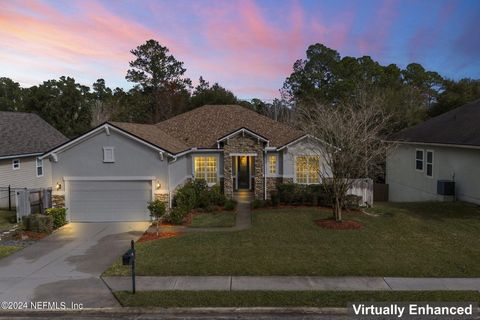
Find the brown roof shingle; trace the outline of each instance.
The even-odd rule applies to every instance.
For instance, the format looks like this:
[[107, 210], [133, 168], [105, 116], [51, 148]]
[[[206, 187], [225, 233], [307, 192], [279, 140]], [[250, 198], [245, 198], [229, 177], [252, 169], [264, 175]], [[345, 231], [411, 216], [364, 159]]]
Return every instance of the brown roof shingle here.
[[0, 114], [0, 156], [4, 157], [8, 156], [23, 155], [28, 154], [43, 153], [69, 140], [61, 133], [37, 115], [32, 113], [14, 112], [1, 111]]
[[389, 140], [398, 141], [449, 144], [476, 146], [480, 146], [480, 99], [428, 120], [415, 126], [403, 130], [391, 136]]
[[177, 139], [166, 133], [159, 128], [154, 125], [144, 124], [131, 123], [119, 122], [108, 122], [112, 125], [128, 132], [170, 153], [175, 154], [188, 149], [188, 146], [181, 141]]
[[216, 148], [218, 139], [243, 127], [248, 129], [268, 139], [271, 147], [280, 147], [304, 135], [303, 133], [287, 125], [274, 120], [239, 105], [206, 105], [156, 124], [156, 127], [181, 141], [189, 147], [206, 148]]

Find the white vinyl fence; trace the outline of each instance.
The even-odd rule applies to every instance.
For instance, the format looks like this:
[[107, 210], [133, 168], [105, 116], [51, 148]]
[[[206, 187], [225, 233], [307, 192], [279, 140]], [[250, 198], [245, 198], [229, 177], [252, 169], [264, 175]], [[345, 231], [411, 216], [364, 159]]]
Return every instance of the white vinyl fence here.
[[373, 180], [369, 178], [364, 178], [366, 179], [355, 179], [353, 182], [352, 186], [347, 192], [347, 194], [351, 194], [356, 195], [362, 197], [361, 201], [360, 206], [372, 206], [373, 202]]

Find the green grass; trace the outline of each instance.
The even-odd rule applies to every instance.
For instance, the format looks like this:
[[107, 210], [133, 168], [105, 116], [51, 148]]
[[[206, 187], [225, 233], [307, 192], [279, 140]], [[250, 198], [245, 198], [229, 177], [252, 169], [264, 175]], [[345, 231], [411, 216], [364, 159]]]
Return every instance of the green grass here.
[[407, 302], [435, 301], [460, 302], [480, 302], [480, 293], [473, 291], [376, 291], [270, 291], [146, 291], [136, 292], [134, 296], [130, 291], [113, 292], [123, 307], [251, 307], [346, 307], [348, 302], [365, 302], [369, 301], [382, 302], [386, 301]]
[[236, 218], [235, 212], [223, 211], [222, 212], [204, 213], [194, 215], [191, 222], [190, 227], [196, 228], [213, 227], [231, 227], [235, 226], [235, 216]]
[[[301, 275], [324, 276], [383, 276], [436, 277], [480, 277], [480, 212], [477, 206], [464, 203], [418, 203], [414, 204], [378, 204], [374, 210], [379, 216], [346, 213], [343, 218], [356, 220], [365, 224], [362, 230], [328, 230], [317, 227], [312, 220], [332, 216], [329, 211], [310, 208], [266, 210], [253, 211], [253, 227], [245, 231], [227, 232], [187, 233], [178, 237], [137, 244], [137, 274], [147, 276], [178, 275]], [[121, 265], [120, 259], [106, 271], [104, 275], [129, 275], [129, 268]]]
[[13, 253], [22, 248], [19, 246], [0, 246], [0, 259]]
[[16, 221], [16, 213], [15, 211], [11, 211], [0, 209], [0, 231], [3, 231], [8, 230], [14, 226]]

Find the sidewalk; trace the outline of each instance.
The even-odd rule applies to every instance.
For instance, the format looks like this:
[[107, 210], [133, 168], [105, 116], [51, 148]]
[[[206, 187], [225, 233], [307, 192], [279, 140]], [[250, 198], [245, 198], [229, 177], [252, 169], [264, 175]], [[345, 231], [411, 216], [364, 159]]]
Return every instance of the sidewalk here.
[[[176, 276], [154, 277], [136, 276], [136, 287], [138, 291], [188, 290], [197, 291], [209, 290], [228, 291], [256, 290], [273, 291], [309, 291], [313, 290], [324, 291], [413, 291], [446, 290], [469, 290], [480, 291], [480, 278], [406, 278], [384, 277], [310, 277], [288, 276], [201, 276]], [[103, 277], [105, 283], [114, 291], [131, 290], [131, 277]]]

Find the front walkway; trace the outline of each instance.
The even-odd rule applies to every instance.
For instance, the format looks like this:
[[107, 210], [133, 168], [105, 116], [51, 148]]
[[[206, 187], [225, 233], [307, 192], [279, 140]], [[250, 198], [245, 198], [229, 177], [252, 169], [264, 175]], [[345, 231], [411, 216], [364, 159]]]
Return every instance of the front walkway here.
[[[190, 290], [197, 291], [211, 290], [226, 291], [258, 290], [271, 291], [370, 291], [434, 291], [439, 290], [480, 291], [480, 278], [406, 278], [384, 277], [311, 277], [289, 276], [177, 276], [151, 277], [141, 276], [136, 278], [136, 287], [138, 291]], [[131, 290], [131, 277], [103, 277], [105, 283], [114, 291]]]

